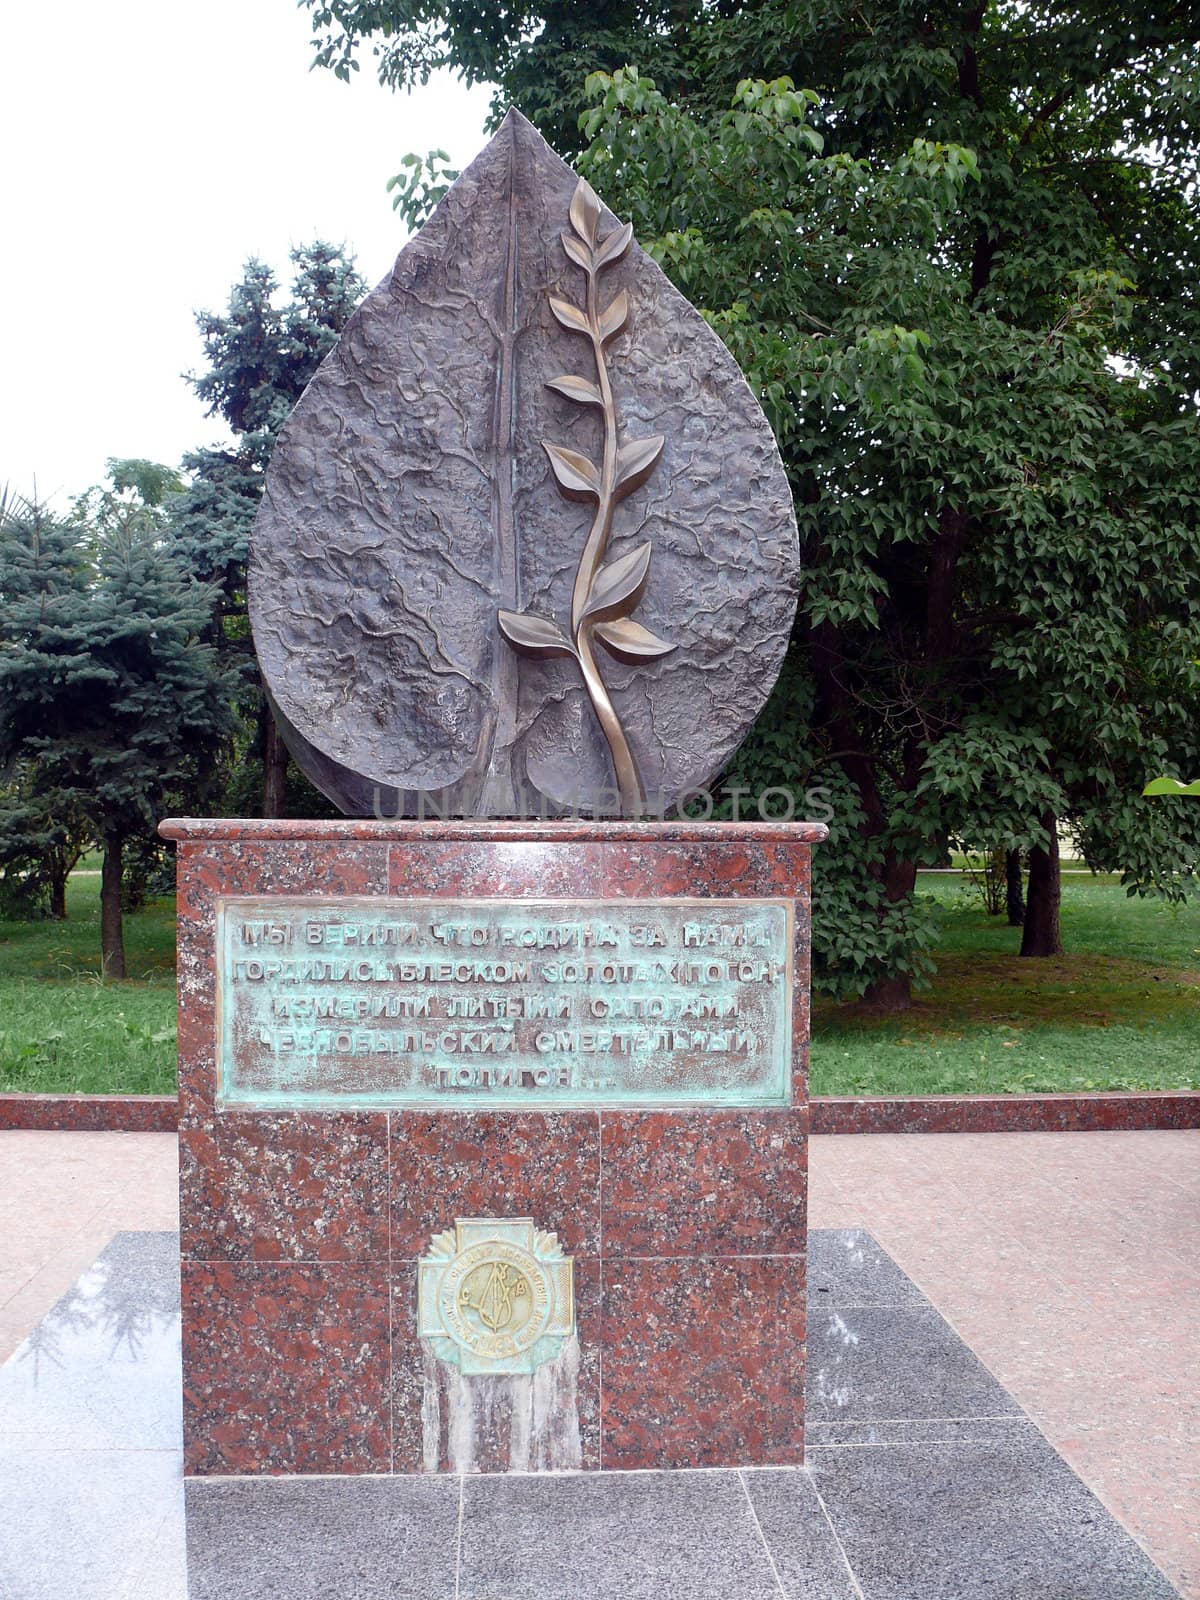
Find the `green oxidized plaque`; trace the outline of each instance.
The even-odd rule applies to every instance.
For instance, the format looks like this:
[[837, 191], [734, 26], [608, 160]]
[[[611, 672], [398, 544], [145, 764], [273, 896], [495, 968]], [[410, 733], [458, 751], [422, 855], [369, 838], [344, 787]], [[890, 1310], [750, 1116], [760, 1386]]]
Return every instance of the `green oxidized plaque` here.
[[770, 900], [425, 900], [362, 898], [237, 897], [218, 902], [218, 1104], [285, 1108], [438, 1106], [450, 1109], [509, 1106], [771, 1106], [791, 1103], [792, 914], [789, 902]]
[[435, 1356], [460, 1368], [464, 1376], [491, 1374], [528, 1374], [560, 1354], [564, 1341], [575, 1333], [573, 1267], [553, 1233], [539, 1232], [531, 1219], [457, 1219], [454, 1230], [437, 1235], [419, 1264], [418, 1335], [429, 1341]]

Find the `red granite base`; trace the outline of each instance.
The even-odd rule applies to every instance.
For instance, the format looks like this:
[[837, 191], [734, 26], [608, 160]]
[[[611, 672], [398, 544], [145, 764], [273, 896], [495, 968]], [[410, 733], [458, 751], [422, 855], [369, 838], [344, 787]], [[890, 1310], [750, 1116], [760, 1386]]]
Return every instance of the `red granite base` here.
[[69, 1131], [175, 1132], [178, 1124], [178, 1096], [0, 1093], [0, 1130]]
[[[180, 1115], [185, 1471], [207, 1473], [364, 1473], [449, 1469], [452, 1398], [443, 1372], [430, 1392], [429, 1359], [416, 1336], [416, 1263], [436, 1234], [464, 1216], [529, 1217], [556, 1236], [575, 1263], [579, 1361], [573, 1397], [583, 1469], [795, 1464], [802, 1461], [806, 1218], [809, 850], [824, 830], [810, 825], [267, 823], [169, 822], [162, 831], [179, 842]], [[795, 906], [792, 1106], [753, 1110], [221, 1111], [216, 1104], [214, 907], [219, 895], [654, 898], [787, 898]], [[474, 1470], [509, 1470], [519, 1421], [503, 1380], [491, 1380], [471, 1459]]]
[[944, 1133], [1065, 1132], [1192, 1129], [1200, 1127], [1200, 1091], [1182, 1090], [1159, 1092], [1106, 1092], [999, 1096], [862, 1097], [813, 1097], [811, 1101], [811, 1133], [822, 1135]]

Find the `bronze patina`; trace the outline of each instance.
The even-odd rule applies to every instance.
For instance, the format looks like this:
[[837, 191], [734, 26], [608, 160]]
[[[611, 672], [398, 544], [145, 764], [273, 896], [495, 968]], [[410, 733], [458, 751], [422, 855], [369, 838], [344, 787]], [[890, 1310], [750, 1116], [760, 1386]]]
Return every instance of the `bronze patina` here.
[[539, 816], [664, 814], [720, 775], [761, 709], [782, 664], [797, 600], [798, 558], [791, 494], [768, 423], [727, 349], [617, 220], [517, 112], [513, 111], [353, 317], [280, 434], [252, 544], [249, 606], [259, 660], [292, 755], [313, 781], [350, 814]]
[[545, 386], [576, 404], [596, 406], [603, 418], [603, 452], [600, 466], [577, 450], [542, 441], [560, 490], [567, 498], [595, 504], [595, 511], [573, 584], [569, 637], [549, 618], [500, 610], [498, 615], [501, 631], [517, 651], [532, 656], [569, 655], [576, 660], [611, 755], [622, 815], [637, 816], [645, 810], [645, 797], [635, 757], [598, 668], [593, 646], [597, 638], [621, 659], [649, 660], [669, 653], [674, 647], [631, 618], [648, 578], [652, 546], [646, 542], [604, 566], [616, 505], [650, 478], [663, 452], [664, 437], [655, 434], [621, 443], [606, 348], [630, 323], [628, 292], [622, 289], [601, 306], [599, 276], [620, 261], [633, 241], [630, 223], [599, 236], [600, 202], [588, 184], [581, 180], [570, 205], [571, 232], [562, 233], [564, 253], [587, 274], [586, 304], [584, 309], [551, 295], [549, 304], [560, 325], [591, 340], [597, 381], [571, 373], [548, 380]]

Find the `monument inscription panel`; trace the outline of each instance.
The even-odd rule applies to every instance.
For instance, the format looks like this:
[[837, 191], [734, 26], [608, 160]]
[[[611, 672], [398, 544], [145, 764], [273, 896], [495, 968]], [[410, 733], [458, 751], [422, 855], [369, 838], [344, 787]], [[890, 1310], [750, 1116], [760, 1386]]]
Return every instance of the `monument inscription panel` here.
[[620, 900], [297, 898], [228, 897], [217, 902], [218, 1106], [280, 1108], [440, 1106], [467, 1110], [491, 1106], [779, 1106], [791, 1104], [792, 907], [786, 899]]

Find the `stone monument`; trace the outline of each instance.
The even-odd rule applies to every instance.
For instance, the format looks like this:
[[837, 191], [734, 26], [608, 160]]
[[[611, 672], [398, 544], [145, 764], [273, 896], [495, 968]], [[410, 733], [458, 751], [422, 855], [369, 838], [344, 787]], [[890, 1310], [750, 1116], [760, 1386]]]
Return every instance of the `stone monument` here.
[[171, 820], [161, 831], [179, 844], [180, 1119], [185, 1463], [189, 1474], [552, 1470], [792, 1463], [803, 1460], [809, 852], [825, 831], [814, 823], [663, 820], [720, 775], [770, 692], [785, 652], [799, 581], [791, 496], [767, 422], [727, 350], [596, 197], [514, 111], [354, 316], [281, 432], [251, 550], [250, 606], [256, 646], [280, 726], [299, 766], [348, 816], [338, 823]]

